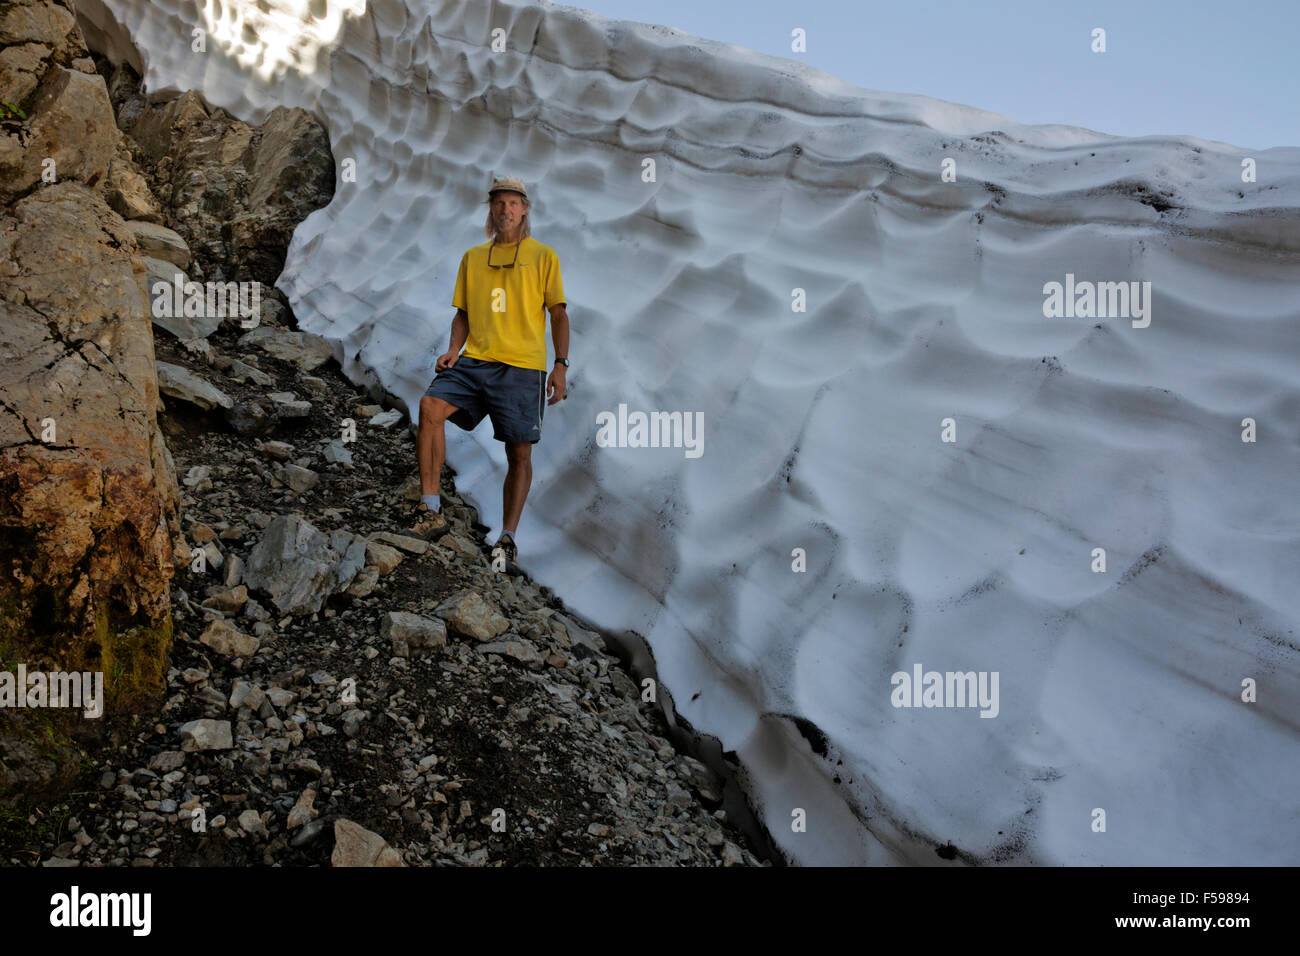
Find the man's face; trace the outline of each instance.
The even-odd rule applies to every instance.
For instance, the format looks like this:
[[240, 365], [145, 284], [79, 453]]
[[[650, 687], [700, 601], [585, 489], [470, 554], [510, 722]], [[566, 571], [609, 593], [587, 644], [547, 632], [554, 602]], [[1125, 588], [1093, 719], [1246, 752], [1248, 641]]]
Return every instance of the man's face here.
[[500, 191], [494, 195], [491, 206], [495, 225], [499, 231], [508, 232], [521, 222], [525, 211], [522, 199], [519, 194], [511, 191]]

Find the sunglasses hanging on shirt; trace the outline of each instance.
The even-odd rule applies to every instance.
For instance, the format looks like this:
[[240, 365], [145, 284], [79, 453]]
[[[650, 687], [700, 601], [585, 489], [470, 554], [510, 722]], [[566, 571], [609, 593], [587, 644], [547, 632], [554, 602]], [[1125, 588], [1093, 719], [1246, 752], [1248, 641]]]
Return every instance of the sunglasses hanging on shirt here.
[[517, 259], [520, 245], [523, 243], [521, 239], [516, 245], [514, 259], [508, 264], [501, 264], [493, 265], [491, 261], [492, 251], [496, 245], [494, 240], [489, 249], [488, 266], [493, 269], [508, 268], [513, 268]]

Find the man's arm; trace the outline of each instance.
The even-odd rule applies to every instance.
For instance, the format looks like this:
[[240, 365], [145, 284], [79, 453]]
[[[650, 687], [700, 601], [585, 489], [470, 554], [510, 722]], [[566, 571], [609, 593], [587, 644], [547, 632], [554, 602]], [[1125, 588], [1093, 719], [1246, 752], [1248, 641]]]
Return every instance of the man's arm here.
[[[568, 358], [569, 338], [569, 322], [564, 302], [560, 302], [550, 309], [554, 345], [556, 358]], [[567, 390], [567, 367], [557, 361], [548, 378], [547, 383], [548, 404], [553, 405], [565, 398]]]
[[440, 372], [453, 366], [459, 358], [460, 352], [467, 339], [469, 330], [468, 319], [468, 313], [463, 309], [458, 309], [452, 325], [449, 348], [447, 352], [437, 358], [435, 362], [435, 372]]
[[[569, 322], [566, 310], [566, 303], [561, 302], [550, 309], [553, 340], [556, 357], [568, 358], [569, 340]], [[561, 364], [560, 368], [565, 368]]]
[[453, 354], [458, 355], [465, 344], [469, 335], [468, 313], [463, 309], [458, 309], [451, 328], [449, 352]]

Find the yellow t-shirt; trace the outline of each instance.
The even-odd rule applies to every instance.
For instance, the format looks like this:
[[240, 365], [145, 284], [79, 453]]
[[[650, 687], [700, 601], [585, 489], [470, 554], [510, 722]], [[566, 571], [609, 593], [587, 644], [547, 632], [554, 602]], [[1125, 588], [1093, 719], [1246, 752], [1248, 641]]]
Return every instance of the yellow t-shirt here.
[[[516, 243], [492, 245], [490, 240], [467, 251], [460, 262], [452, 305], [468, 313], [469, 334], [463, 355], [479, 360], [499, 362], [522, 368], [546, 370], [547, 353], [545, 335], [547, 309], [565, 302], [558, 256], [552, 248], [529, 236]], [[488, 268], [489, 247], [493, 266], [515, 264], [513, 268]]]

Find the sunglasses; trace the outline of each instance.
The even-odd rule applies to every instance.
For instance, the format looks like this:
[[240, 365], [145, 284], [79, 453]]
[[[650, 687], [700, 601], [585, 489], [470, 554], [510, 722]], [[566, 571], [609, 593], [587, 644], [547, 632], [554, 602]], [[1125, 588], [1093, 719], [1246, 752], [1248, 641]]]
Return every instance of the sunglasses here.
[[517, 260], [519, 247], [522, 243], [521, 241], [516, 244], [514, 258], [511, 263], [494, 265], [491, 262], [491, 256], [495, 243], [490, 246], [488, 264], [489, 268], [497, 269], [504, 268], [513, 268]]

